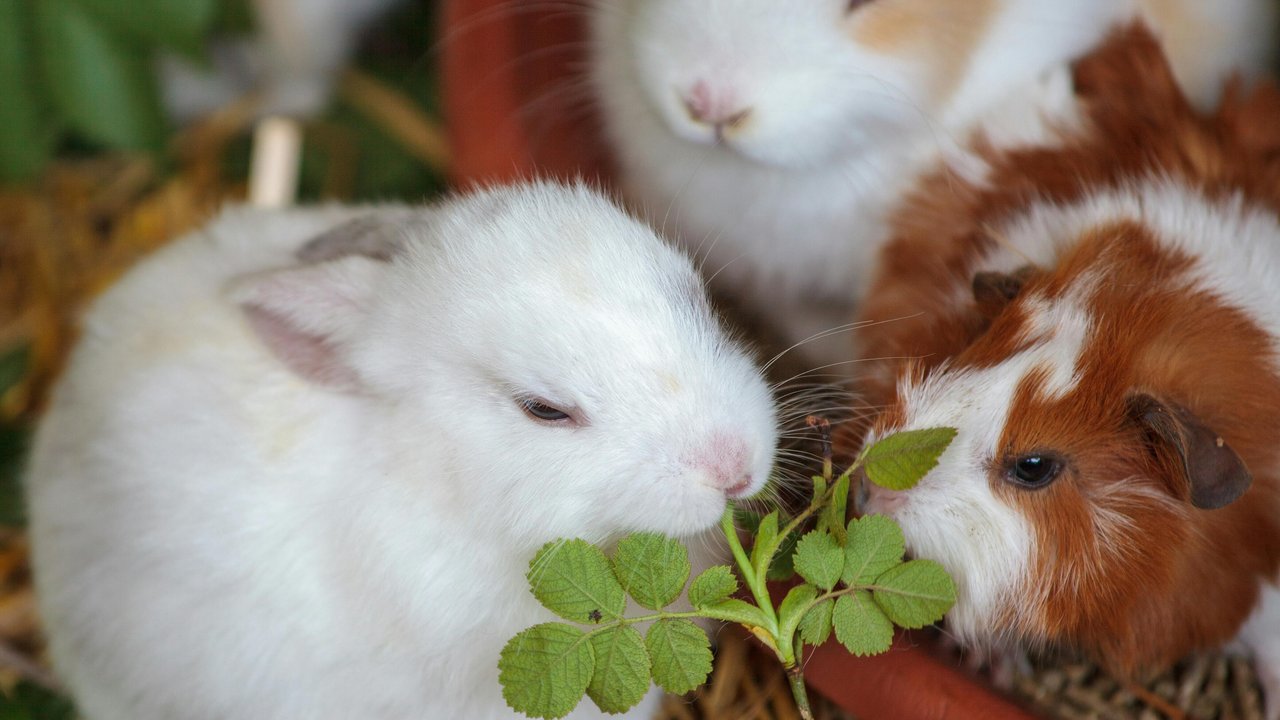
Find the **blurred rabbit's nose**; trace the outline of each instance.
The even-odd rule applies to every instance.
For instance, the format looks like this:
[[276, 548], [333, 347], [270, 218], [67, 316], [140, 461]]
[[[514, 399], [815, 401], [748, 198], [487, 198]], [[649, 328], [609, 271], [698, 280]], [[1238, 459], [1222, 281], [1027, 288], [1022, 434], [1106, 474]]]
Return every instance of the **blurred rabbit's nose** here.
[[699, 80], [681, 98], [687, 113], [694, 122], [714, 127], [717, 139], [721, 139], [727, 130], [739, 128], [747, 121], [753, 110], [749, 107], [741, 107], [730, 91], [714, 90], [704, 81]]

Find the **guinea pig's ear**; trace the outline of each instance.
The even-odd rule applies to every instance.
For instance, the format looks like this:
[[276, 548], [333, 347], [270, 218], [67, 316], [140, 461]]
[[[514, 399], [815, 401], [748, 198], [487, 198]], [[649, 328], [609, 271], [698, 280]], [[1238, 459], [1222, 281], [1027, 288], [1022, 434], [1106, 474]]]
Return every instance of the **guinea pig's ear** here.
[[1241, 459], [1221, 436], [1205, 425], [1189, 410], [1175, 403], [1165, 402], [1145, 393], [1140, 393], [1129, 397], [1130, 410], [1134, 418], [1146, 429], [1158, 446], [1171, 450], [1178, 455], [1178, 464], [1189, 486], [1191, 503], [1197, 508], [1214, 509], [1224, 507], [1242, 496], [1251, 484], [1252, 476]]
[[297, 251], [296, 258], [305, 263], [318, 263], [354, 255], [358, 255], [377, 260], [389, 261], [403, 249], [403, 224], [397, 221], [397, 216], [406, 213], [395, 213], [389, 218], [385, 212], [376, 216], [369, 216], [353, 219], [321, 234], [308, 242]]
[[988, 317], [994, 317], [1011, 301], [1016, 298], [1027, 281], [1034, 273], [1035, 269], [1031, 266], [1025, 266], [1011, 273], [991, 272], [978, 272], [973, 276], [972, 286], [975, 303], [981, 312]]
[[316, 384], [343, 390], [357, 390], [360, 386], [359, 378], [344, 352], [343, 341], [366, 321], [373, 294], [388, 264], [362, 255], [352, 255], [328, 262], [287, 268], [248, 275], [235, 281], [229, 289], [229, 297], [241, 307], [254, 333], [277, 358], [299, 376]]

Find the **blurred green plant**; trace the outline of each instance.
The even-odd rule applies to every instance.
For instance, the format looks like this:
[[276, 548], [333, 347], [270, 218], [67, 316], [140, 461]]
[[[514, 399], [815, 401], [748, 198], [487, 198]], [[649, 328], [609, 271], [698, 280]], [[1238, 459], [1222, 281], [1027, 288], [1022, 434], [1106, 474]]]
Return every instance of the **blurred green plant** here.
[[157, 151], [162, 147], [167, 130], [155, 69], [155, 56], [163, 49], [197, 60], [203, 59], [205, 40], [226, 3], [215, 0], [0, 0], [0, 99], [0, 182], [19, 182], [33, 177], [48, 161], [66, 135], [91, 145], [114, 149]]
[[[24, 524], [25, 517], [20, 476], [23, 465], [30, 429], [20, 421], [7, 422], [0, 419], [0, 526], [20, 526]], [[21, 382], [25, 375], [29, 362], [29, 348], [23, 346], [0, 353], [0, 398]], [[6, 717], [0, 713], [0, 720]]]
[[75, 713], [72, 703], [68, 700], [35, 684], [22, 681], [9, 693], [0, 693], [0, 720], [73, 720]]

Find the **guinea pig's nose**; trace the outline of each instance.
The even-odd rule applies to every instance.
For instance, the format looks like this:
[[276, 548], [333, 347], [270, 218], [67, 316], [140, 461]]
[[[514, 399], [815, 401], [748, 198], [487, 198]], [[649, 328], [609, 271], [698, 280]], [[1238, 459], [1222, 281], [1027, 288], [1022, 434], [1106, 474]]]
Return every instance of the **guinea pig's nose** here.
[[712, 126], [718, 139], [723, 137], [725, 130], [740, 127], [748, 118], [753, 110], [749, 107], [741, 107], [728, 91], [713, 91], [706, 82], [700, 80], [693, 85], [681, 98], [687, 113], [694, 122]]
[[866, 495], [860, 495], [862, 514], [881, 514], [892, 515], [906, 504], [907, 496], [905, 492], [891, 490], [884, 488], [864, 479], [862, 485], [862, 491]]

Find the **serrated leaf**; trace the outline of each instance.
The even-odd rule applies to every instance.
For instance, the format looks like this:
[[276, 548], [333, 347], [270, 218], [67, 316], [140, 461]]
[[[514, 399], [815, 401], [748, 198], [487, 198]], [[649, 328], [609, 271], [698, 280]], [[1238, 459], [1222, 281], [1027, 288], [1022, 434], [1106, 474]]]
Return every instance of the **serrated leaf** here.
[[33, 43], [34, 27], [30, 4], [27, 0], [0, 0], [0, 99], [0, 170], [0, 183], [26, 180], [35, 176], [43, 167], [51, 155], [56, 131], [49, 121], [36, 65], [35, 49]]
[[813, 489], [811, 497], [811, 504], [818, 503], [826, 492], [828, 485], [827, 479], [820, 475], [815, 475], [811, 477], [813, 485]]
[[618, 543], [613, 559], [614, 573], [624, 589], [643, 607], [660, 610], [678, 597], [690, 574], [690, 564], [686, 548], [679, 541], [654, 533], [636, 533], [625, 538]]
[[888, 489], [901, 491], [911, 488], [936, 466], [941, 455], [954, 439], [957, 431], [953, 428], [930, 428], [896, 433], [878, 441], [866, 451], [863, 466], [869, 480]]
[[893, 626], [889, 619], [876, 604], [868, 591], [857, 591], [851, 594], [840, 596], [835, 603], [832, 616], [834, 631], [839, 642], [851, 653], [857, 656], [875, 655], [887, 651], [892, 643], [893, 633]]
[[794, 555], [801, 531], [797, 529], [788, 534], [778, 545], [766, 576], [766, 580], [777, 581], [787, 580], [795, 575], [794, 562]]
[[592, 643], [582, 630], [560, 623], [545, 623], [525, 630], [511, 639], [502, 650], [499, 662], [499, 680], [504, 698], [510, 707], [531, 717], [558, 718], [565, 716], [577, 706], [590, 683], [594, 669], [594, 654]]
[[586, 693], [600, 709], [607, 713], [622, 713], [638, 704], [649, 690], [650, 661], [643, 637], [632, 627], [620, 626], [594, 634], [591, 639], [595, 662], [595, 668]]
[[825, 591], [832, 589], [840, 579], [845, 563], [845, 553], [838, 545], [833, 537], [824, 531], [814, 530], [804, 535], [798, 543], [795, 560], [796, 570], [804, 579]]
[[717, 604], [729, 598], [739, 587], [738, 581], [731, 568], [726, 565], [718, 565], [707, 569], [695, 578], [688, 591], [688, 599], [691, 605], [696, 608]]
[[821, 511], [815, 529], [830, 533], [839, 546], [843, 547], [846, 541], [845, 534], [845, 525], [847, 517], [847, 506], [851, 481], [849, 473], [843, 473], [835, 480], [831, 495], [831, 500]]
[[826, 642], [832, 631], [832, 619], [835, 600], [827, 599], [815, 606], [806, 614], [801, 619], [797, 629], [803, 641], [811, 645], [820, 645]]
[[893, 622], [907, 629], [919, 628], [938, 621], [955, 604], [956, 592], [954, 582], [940, 564], [931, 560], [918, 559], [909, 561], [886, 571], [876, 579], [873, 594], [876, 603]]
[[792, 638], [796, 629], [807, 610], [809, 605], [817, 599], [819, 592], [813, 585], [801, 584], [792, 588], [784, 598], [778, 609], [779, 636], [786, 643]]
[[905, 540], [900, 527], [890, 518], [880, 515], [869, 515], [850, 521], [848, 527], [848, 541], [845, 547], [845, 564], [840, 580], [847, 585], [867, 585], [872, 583], [885, 571], [900, 564], [905, 553]]
[[647, 633], [645, 643], [650, 655], [653, 680], [666, 691], [677, 695], [686, 693], [705, 683], [712, 668], [712, 655], [708, 636], [693, 623], [683, 619], [663, 619], [656, 622]]
[[217, 15], [217, 0], [78, 0], [74, 1], [90, 12], [97, 23], [113, 31], [129, 36], [136, 45], [138, 40], [151, 44], [170, 48], [188, 54], [201, 52], [204, 37]]
[[766, 515], [761, 521], [756, 531], [755, 538], [752, 548], [750, 558], [753, 569], [758, 577], [764, 576], [767, 572], [767, 564], [770, 563], [779, 541], [778, 534], [778, 511], [773, 511]]
[[754, 535], [759, 527], [760, 523], [763, 518], [759, 514], [744, 508], [735, 507], [733, 511], [735, 526], [750, 534]]
[[621, 617], [625, 606], [625, 592], [614, 575], [607, 558], [598, 548], [580, 539], [552, 541], [541, 548], [532, 560], [526, 577], [534, 595], [542, 605], [564, 619], [586, 624], [597, 623]]
[[759, 607], [735, 598], [731, 598], [721, 602], [699, 608], [701, 612], [714, 619], [751, 626], [768, 627], [768, 620]]
[[34, 5], [44, 83], [54, 107], [81, 137], [116, 148], [156, 150], [162, 146], [165, 133], [165, 123], [160, 103], [152, 51], [104, 25], [74, 0], [41, 0]]

